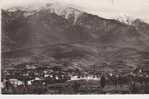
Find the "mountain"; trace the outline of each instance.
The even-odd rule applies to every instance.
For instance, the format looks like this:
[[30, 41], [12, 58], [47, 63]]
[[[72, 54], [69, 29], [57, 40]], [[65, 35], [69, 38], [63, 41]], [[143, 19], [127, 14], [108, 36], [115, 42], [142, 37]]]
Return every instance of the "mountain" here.
[[2, 63], [5, 67], [5, 65], [18, 64], [28, 62], [43, 62], [60, 61], [64, 60], [71, 63], [75, 62], [76, 63], [81, 64], [82, 68], [92, 68], [89, 66], [95, 64], [100, 65], [104, 63], [114, 65], [120, 61], [124, 62], [126, 66], [122, 66], [125, 68], [128, 66], [141, 65], [146, 56], [145, 57], [144, 53], [149, 54], [149, 43], [148, 45], [149, 37], [149, 24], [145, 23], [140, 20], [135, 20], [132, 24], [128, 24], [112, 19], [107, 19], [81, 11], [72, 7], [66, 6], [60, 6], [53, 4], [47, 4], [47, 5], [37, 10], [32, 10], [16, 8], [12, 10], [11, 9], [7, 10], [2, 10]]

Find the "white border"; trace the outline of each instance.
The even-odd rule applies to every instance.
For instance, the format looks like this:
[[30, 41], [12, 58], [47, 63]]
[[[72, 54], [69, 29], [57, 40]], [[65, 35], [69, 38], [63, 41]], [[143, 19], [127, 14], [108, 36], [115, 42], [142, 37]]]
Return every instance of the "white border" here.
[[[141, 96], [140, 94], [134, 95], [130, 94], [132, 95], [4, 95], [0, 94], [0, 98], [3, 99], [10, 99], [8, 98], [15, 99], [20, 99], [24, 98], [23, 99], [27, 98], [31, 99], [30, 98], [34, 99], [32, 98], [37, 99], [42, 99], [40, 98], [48, 99], [52, 98], [53, 99], [91, 99], [89, 98], [96, 99], [102, 99], [100, 98], [105, 99], [149, 99], [149, 95], [144, 94], [144, 95], [142, 94]], [[1, 11], [0, 12], [0, 41], [1, 39]], [[1, 54], [0, 55], [0, 64], [1, 62]], [[5, 1], [4, 0], [0, 0], [0, 1], [0, 5], [1, 3], [1, 1]], [[0, 50], [1, 48], [1, 41], [0, 43]], [[0, 71], [1, 69], [1, 63], [0, 65]], [[0, 10], [1, 9], [1, 5], [0, 6]], [[1, 70], [0, 72], [1, 74]], [[0, 77], [1, 79], [1, 75]], [[1, 52], [1, 49], [0, 51]]]

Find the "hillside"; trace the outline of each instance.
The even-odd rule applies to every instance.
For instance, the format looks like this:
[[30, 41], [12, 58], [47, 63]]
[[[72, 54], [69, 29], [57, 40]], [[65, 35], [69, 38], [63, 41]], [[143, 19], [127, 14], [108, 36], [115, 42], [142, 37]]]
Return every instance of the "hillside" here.
[[89, 66], [94, 64], [101, 65], [104, 63], [110, 64], [113, 66], [121, 61], [124, 62], [124, 68], [128, 66], [137, 66], [142, 64], [146, 58], [149, 59], [148, 55], [149, 53], [149, 24], [146, 23], [139, 20], [134, 21], [131, 25], [112, 19], [105, 19], [98, 16], [89, 14], [90, 13], [80, 11], [74, 8], [68, 7], [56, 7], [52, 5], [48, 5], [38, 10], [27, 11], [29, 10], [14, 9], [15, 11], [6, 10], [2, 10], [2, 63], [4, 67], [8, 65], [15, 64], [19, 64], [29, 62], [39, 62], [37, 63], [43, 62], [60, 61], [64, 60], [71, 63], [75, 62], [81, 64], [81, 67], [90, 68]]

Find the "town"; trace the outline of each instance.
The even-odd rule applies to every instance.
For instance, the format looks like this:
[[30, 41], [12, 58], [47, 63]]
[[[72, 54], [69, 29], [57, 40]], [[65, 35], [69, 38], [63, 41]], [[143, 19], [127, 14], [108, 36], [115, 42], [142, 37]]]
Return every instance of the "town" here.
[[2, 80], [1, 78], [2, 92], [4, 94], [86, 94], [90, 93], [95, 94], [125, 94], [134, 94], [149, 93], [149, 71], [145, 70], [142, 68], [136, 68], [136, 69], [132, 71], [127, 73], [111, 72], [98, 71], [94, 70], [95, 71], [89, 70], [84, 71], [77, 69], [79, 68], [65, 68], [65, 66], [53, 65], [53, 66], [38, 64], [32, 63], [28, 63], [26, 64], [22, 64], [14, 66], [7, 68], [4, 70], [2, 70]]

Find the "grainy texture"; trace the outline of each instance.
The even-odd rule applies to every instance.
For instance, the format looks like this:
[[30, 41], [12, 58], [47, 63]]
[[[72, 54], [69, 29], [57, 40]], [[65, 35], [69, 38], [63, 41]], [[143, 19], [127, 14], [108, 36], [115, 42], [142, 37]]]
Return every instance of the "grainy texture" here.
[[131, 22], [125, 23], [112, 19], [107, 19], [94, 15], [88, 13], [69, 6], [70, 7], [65, 6], [57, 7], [56, 5], [48, 4], [46, 6], [41, 8], [37, 10], [31, 10], [18, 8], [10, 9], [3, 9], [2, 12], [2, 81], [5, 86], [2, 91], [5, 94], [101, 94], [112, 93], [110, 94], [119, 93], [149, 93], [148, 87], [149, 87], [148, 80], [149, 82], [149, 66], [148, 68], [149, 60], [149, 24], [146, 23], [139, 19], [137, 19]]

